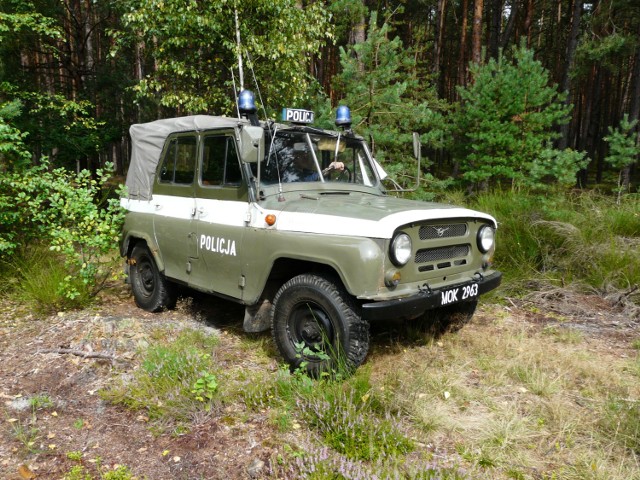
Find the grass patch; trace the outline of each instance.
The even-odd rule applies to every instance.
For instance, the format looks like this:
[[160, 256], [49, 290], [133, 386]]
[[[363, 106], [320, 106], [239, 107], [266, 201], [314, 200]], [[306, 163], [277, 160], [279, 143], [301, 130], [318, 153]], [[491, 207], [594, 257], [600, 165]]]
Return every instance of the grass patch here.
[[506, 287], [513, 292], [523, 291], [524, 286], [533, 279], [547, 280], [563, 285], [573, 282], [583, 283], [598, 289], [616, 288], [626, 290], [640, 281], [640, 200], [631, 196], [621, 205], [616, 205], [614, 199], [588, 192], [572, 195], [557, 194], [546, 196], [536, 196], [523, 193], [502, 192], [479, 196], [472, 206], [495, 216], [499, 222], [498, 245], [496, 252], [496, 265], [510, 280]]
[[635, 400], [630, 398], [612, 397], [604, 404], [601, 426], [606, 436], [614, 442], [622, 445], [638, 455], [640, 455], [640, 400]]
[[354, 460], [375, 460], [387, 455], [393, 457], [406, 454], [413, 450], [413, 442], [404, 435], [398, 425], [399, 419], [388, 413], [384, 415], [375, 414], [370, 394], [358, 397], [357, 390], [353, 389], [344, 390], [336, 387], [326, 389], [323, 396], [311, 396], [301, 398], [298, 405], [304, 418], [312, 428], [321, 435], [327, 445], [348, 458]]
[[621, 479], [637, 478], [640, 431], [640, 387], [628, 360], [594, 355], [586, 343], [574, 338], [569, 341], [550, 341], [548, 332], [527, 330], [525, 326], [500, 319], [489, 325], [471, 325], [456, 334], [445, 335], [439, 342], [389, 359], [389, 365], [377, 364], [378, 374], [373, 382], [382, 383], [393, 396], [386, 401], [402, 408], [402, 418], [410, 418], [422, 441], [456, 451], [464, 461], [472, 478], [539, 478], [565, 479]]
[[212, 359], [212, 352], [218, 342], [217, 337], [209, 335], [200, 330], [183, 330], [172, 340], [165, 339], [166, 335], [158, 334], [156, 336], [165, 340], [157, 340], [145, 350], [140, 367], [133, 372], [130, 378], [122, 376], [111, 386], [99, 392], [103, 398], [115, 404], [120, 404], [132, 409], [145, 411], [151, 420], [166, 422], [181, 430], [203, 411], [209, 411], [216, 403], [220, 396], [216, 367]]
[[[4, 288], [2, 292], [29, 306], [31, 310], [41, 313], [47, 314], [62, 310], [82, 308], [91, 304], [93, 298], [79, 277], [68, 270], [60, 256], [44, 247], [30, 247], [12, 257], [12, 261], [3, 263], [2, 274]], [[72, 297], [65, 295], [66, 287], [72, 287], [78, 294]]]
[[400, 410], [388, 400], [388, 396], [383, 386], [374, 386], [371, 382], [371, 373], [365, 366], [358, 369], [353, 376], [346, 378], [340, 374], [313, 380], [300, 372], [289, 373], [288, 368], [282, 367], [273, 377], [246, 378], [237, 392], [251, 410], [268, 411], [272, 423], [281, 431], [296, 428], [303, 424], [316, 434], [322, 445], [317, 451], [292, 452], [272, 465], [275, 477], [324, 479], [329, 478], [387, 478], [465, 478], [455, 463], [439, 462], [437, 466], [429, 453], [416, 448], [416, 441], [409, 433], [414, 431], [406, 420], [399, 418]]
[[[91, 469], [92, 471], [84, 465], [81, 464], [73, 465], [64, 476], [62, 480], [135, 480], [139, 477], [134, 476], [130, 468], [125, 465], [121, 465], [115, 466], [112, 470], [102, 465], [102, 458], [95, 458], [95, 468]], [[82, 463], [82, 451], [67, 452], [67, 458], [72, 461]]]

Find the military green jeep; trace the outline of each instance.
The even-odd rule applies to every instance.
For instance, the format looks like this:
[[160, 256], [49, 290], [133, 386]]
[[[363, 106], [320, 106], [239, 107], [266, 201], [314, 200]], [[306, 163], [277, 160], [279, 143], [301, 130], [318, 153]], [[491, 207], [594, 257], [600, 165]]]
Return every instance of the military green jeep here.
[[338, 362], [352, 369], [363, 363], [369, 349], [369, 322], [392, 318], [407, 319], [419, 325], [463, 323], [473, 316], [478, 296], [500, 285], [501, 273], [492, 269], [496, 221], [490, 215], [454, 206], [405, 200], [387, 194], [381, 183], [385, 173], [372, 156], [362, 138], [351, 131], [349, 109], [340, 106], [336, 122], [340, 131], [327, 131], [310, 126], [314, 112], [284, 109], [284, 124], [258, 121], [250, 95], [244, 91], [240, 95], [239, 118], [193, 115], [131, 126], [132, 154], [126, 182], [129, 195], [120, 202], [127, 211], [121, 246], [136, 305], [151, 312], [174, 307], [179, 284], [245, 305], [244, 330], [255, 333], [271, 328], [278, 350], [293, 369], [303, 366], [311, 375], [336, 368]]

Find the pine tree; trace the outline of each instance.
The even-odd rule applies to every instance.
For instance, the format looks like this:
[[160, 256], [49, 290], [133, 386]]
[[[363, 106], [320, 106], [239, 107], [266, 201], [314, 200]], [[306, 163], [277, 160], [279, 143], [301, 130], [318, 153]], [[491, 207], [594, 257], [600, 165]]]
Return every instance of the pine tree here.
[[551, 84], [548, 73], [539, 61], [535, 60], [531, 50], [521, 47], [514, 52], [512, 61], [502, 54], [485, 65], [473, 64], [470, 68], [473, 81], [468, 87], [459, 89], [461, 102], [455, 116], [455, 136], [452, 148], [460, 161], [464, 179], [485, 189], [492, 183], [508, 183], [514, 188], [520, 186], [540, 188], [551, 182], [574, 183], [576, 171], [584, 165], [584, 155], [568, 149], [562, 151], [553, 149], [552, 142], [557, 136], [557, 126], [568, 122], [571, 107], [563, 103], [564, 95], [558, 93], [556, 86]]
[[608, 127], [609, 135], [603, 138], [609, 145], [609, 152], [605, 159], [608, 164], [619, 170], [618, 193], [618, 203], [620, 203], [621, 193], [629, 189], [629, 178], [623, 174], [629, 167], [635, 163], [640, 155], [640, 143], [635, 128], [638, 122], [637, 120], [630, 121], [626, 113], [617, 128]]
[[[442, 145], [444, 136], [442, 111], [446, 104], [437, 98], [435, 90], [426, 82], [419, 82], [415, 66], [415, 61], [409, 50], [405, 49], [399, 37], [392, 37], [391, 24], [387, 21], [378, 26], [377, 12], [373, 12], [370, 17], [366, 40], [347, 49], [341, 48], [340, 56], [342, 71], [336, 78], [336, 89], [344, 94], [343, 102], [351, 107], [354, 124], [354, 129], [369, 140], [374, 153], [381, 162], [386, 161], [383, 167], [408, 186], [415, 174], [415, 163], [412, 158], [411, 139], [412, 130], [422, 132], [422, 142], [429, 145]], [[407, 181], [402, 181], [404, 175]]]

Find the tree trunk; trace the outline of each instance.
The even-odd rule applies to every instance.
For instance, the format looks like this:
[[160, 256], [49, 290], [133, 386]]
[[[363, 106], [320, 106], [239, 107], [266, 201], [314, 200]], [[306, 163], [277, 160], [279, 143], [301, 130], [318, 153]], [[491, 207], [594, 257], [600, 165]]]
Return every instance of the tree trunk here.
[[441, 72], [441, 59], [442, 45], [444, 33], [444, 25], [446, 4], [446, 0], [438, 0], [436, 17], [434, 41], [434, 48], [432, 70], [432, 74], [436, 75], [439, 93], [441, 97], [443, 96], [444, 84], [442, 77], [444, 72]]
[[[361, 44], [365, 42], [366, 38], [366, 21], [363, 15], [358, 20], [358, 22], [354, 26], [350, 34], [350, 43], [354, 45]], [[359, 71], [364, 71], [364, 65], [361, 59], [357, 57]]]
[[519, 7], [519, 0], [512, 2], [512, 3], [508, 21], [500, 40], [500, 48], [504, 50], [509, 45], [509, 41], [513, 33], [518, 13]]
[[[639, 120], [640, 116], [640, 46], [636, 46], [636, 50], [634, 58], [633, 70], [631, 82], [631, 98], [629, 114], [629, 121]], [[629, 189], [632, 164], [630, 164], [623, 168], [621, 175], [621, 187], [626, 191]], [[636, 125], [635, 129], [636, 135], [636, 142], [640, 142], [640, 126]], [[638, 27], [638, 38], [640, 38], [640, 24]]]
[[500, 39], [501, 25], [503, 6], [503, 0], [491, 0], [490, 5], [490, 14], [489, 35], [488, 56], [491, 58], [497, 59], [499, 53]]
[[468, 77], [467, 72], [466, 49], [467, 39], [468, 17], [468, 0], [463, 0], [462, 4], [460, 44], [458, 63], [458, 85], [464, 87], [467, 83], [467, 79]]
[[[524, 24], [524, 31], [527, 39], [526, 44], [527, 48], [531, 48], [532, 42], [532, 29], [531, 27], [533, 23], [533, 17], [534, 9], [533, 0], [528, 0], [527, 5], [527, 9]], [[541, 16], [541, 22], [543, 21]]]
[[[566, 93], [565, 105], [569, 105], [572, 101], [570, 87], [570, 74], [573, 67], [575, 54], [577, 48], [581, 16], [584, 0], [575, 0], [573, 7], [573, 11], [571, 25], [571, 29], [567, 46], [562, 74], [562, 78], [560, 86], [560, 91]], [[558, 143], [558, 149], [565, 149], [569, 144], [569, 124], [567, 123], [561, 127], [561, 136]]]
[[482, 60], [482, 28], [483, 6], [484, 8], [483, 0], [474, 0], [474, 10], [472, 32], [472, 61], [477, 64], [480, 64]]

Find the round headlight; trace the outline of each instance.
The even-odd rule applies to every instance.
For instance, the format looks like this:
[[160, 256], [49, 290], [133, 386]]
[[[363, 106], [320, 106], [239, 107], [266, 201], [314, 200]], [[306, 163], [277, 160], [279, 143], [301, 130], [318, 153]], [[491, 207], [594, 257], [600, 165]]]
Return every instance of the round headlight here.
[[493, 248], [495, 240], [495, 233], [493, 228], [489, 225], [483, 225], [479, 230], [477, 236], [477, 243], [478, 247], [482, 253], [486, 253]]
[[405, 233], [401, 233], [396, 235], [391, 244], [390, 251], [390, 256], [392, 261], [395, 265], [400, 267], [405, 265], [411, 257], [412, 251], [412, 243], [410, 237]]

